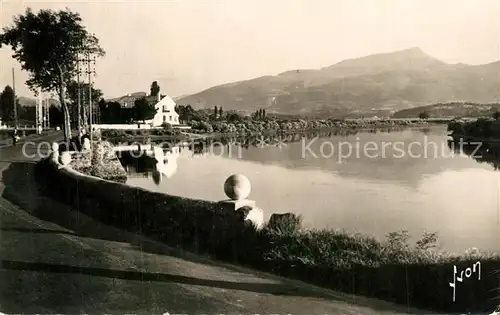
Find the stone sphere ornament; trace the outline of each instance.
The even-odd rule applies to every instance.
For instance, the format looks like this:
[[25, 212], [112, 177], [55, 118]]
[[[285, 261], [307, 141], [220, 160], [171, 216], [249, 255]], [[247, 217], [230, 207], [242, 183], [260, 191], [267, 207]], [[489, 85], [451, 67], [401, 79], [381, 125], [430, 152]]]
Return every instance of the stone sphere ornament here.
[[88, 138], [84, 138], [83, 141], [82, 148], [86, 151], [90, 150], [91, 146], [90, 141]]
[[233, 174], [227, 178], [224, 184], [224, 192], [230, 199], [235, 200], [239, 200], [246, 199], [249, 195], [251, 191], [251, 186], [250, 182], [246, 176], [239, 174]]
[[60, 162], [63, 166], [67, 166], [71, 161], [71, 154], [69, 152], [65, 151], [63, 152], [62, 152], [59, 158]]
[[160, 171], [156, 170], [152, 172], [152, 174], [153, 182], [157, 185], [159, 185], [162, 181], [162, 175]]
[[51, 146], [52, 151], [54, 152], [58, 152], [59, 148], [59, 144], [57, 142], [53, 142]]

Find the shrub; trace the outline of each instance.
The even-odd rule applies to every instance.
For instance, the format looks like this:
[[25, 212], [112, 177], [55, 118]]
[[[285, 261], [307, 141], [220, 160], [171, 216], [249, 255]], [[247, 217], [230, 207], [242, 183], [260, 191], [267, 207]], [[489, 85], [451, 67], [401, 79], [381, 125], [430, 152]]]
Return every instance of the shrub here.
[[167, 130], [171, 130], [173, 129], [172, 125], [166, 122], [163, 122], [165, 123], [161, 123], [163, 124], [161, 125], [163, 129]]

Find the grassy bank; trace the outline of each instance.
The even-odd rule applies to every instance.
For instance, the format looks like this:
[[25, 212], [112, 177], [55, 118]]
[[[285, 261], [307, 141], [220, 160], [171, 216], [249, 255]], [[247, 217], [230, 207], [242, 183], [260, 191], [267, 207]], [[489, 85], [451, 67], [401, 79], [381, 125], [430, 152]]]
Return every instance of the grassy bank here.
[[296, 119], [284, 120], [265, 118], [267, 119], [255, 120], [238, 119], [230, 121], [198, 121], [194, 120], [189, 123], [193, 130], [197, 130], [206, 133], [225, 133], [252, 134], [266, 132], [295, 132], [311, 130], [332, 129], [338, 128], [349, 129], [362, 129], [383, 127], [412, 126], [428, 124], [425, 120], [414, 122], [407, 120], [346, 120], [328, 119], [314, 120]]
[[[337, 127], [327, 127], [312, 129], [299, 129], [281, 130], [265, 129], [260, 131], [232, 132], [212, 132], [208, 133], [200, 130], [177, 131], [175, 134], [167, 131], [159, 130], [155, 131], [151, 130], [106, 130], [102, 131], [102, 137], [107, 140], [115, 144], [134, 143], [159, 143], [164, 141], [171, 143], [190, 142], [191, 140], [202, 141], [217, 141], [230, 143], [236, 141], [242, 143], [252, 139], [256, 141], [262, 137], [270, 139], [280, 139], [280, 141], [286, 142], [298, 135], [317, 137], [315, 136], [334, 136], [338, 135], [343, 136], [355, 135], [359, 132], [387, 132], [398, 131], [413, 127], [426, 129], [432, 126], [428, 124], [423, 125], [402, 125], [386, 126], [382, 125], [374, 127], [345, 128]], [[298, 138], [298, 142], [302, 138]]]
[[[425, 235], [421, 241], [414, 245], [408, 244], [408, 235], [404, 233], [393, 233], [385, 240], [378, 240], [370, 237], [329, 230], [308, 230], [301, 228], [299, 220], [289, 219], [267, 226], [261, 231], [256, 231], [252, 226], [244, 225], [236, 219], [237, 214], [222, 212], [217, 203], [172, 196], [114, 183], [91, 180], [81, 177], [76, 178], [62, 171], [56, 171], [46, 163], [37, 164], [37, 178], [47, 194], [104, 223], [143, 234], [172, 246], [221, 260], [232, 262], [353, 294], [375, 297], [418, 308], [447, 312], [475, 312], [492, 311], [496, 304], [497, 289], [499, 281], [494, 271], [500, 268], [500, 257], [485, 253], [471, 252], [467, 254], [457, 255], [436, 252], [431, 248], [436, 235]], [[456, 286], [456, 302], [452, 301], [453, 291], [449, 284], [453, 279], [453, 266], [457, 266], [459, 273], [479, 261], [481, 265], [481, 280], [474, 275]]]
[[485, 140], [494, 139], [500, 139], [500, 119], [488, 118], [480, 118], [476, 120], [465, 121], [461, 120], [453, 121], [448, 124], [448, 130], [453, 137], [460, 138], [458, 137], [467, 138], [480, 138]]

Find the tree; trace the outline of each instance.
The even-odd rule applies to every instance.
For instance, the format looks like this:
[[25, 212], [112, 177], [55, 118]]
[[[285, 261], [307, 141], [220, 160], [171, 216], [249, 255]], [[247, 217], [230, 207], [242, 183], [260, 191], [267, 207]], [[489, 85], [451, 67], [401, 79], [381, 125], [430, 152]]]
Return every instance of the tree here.
[[428, 112], [426, 111], [421, 112], [418, 116], [421, 119], [428, 119], [430, 116]]
[[[2, 93], [0, 95], [0, 114], [3, 122], [9, 121], [13, 121], [14, 119], [14, 101], [15, 95], [14, 91], [11, 87], [7, 85], [4, 89]], [[18, 99], [16, 99], [16, 104], [18, 113], [22, 112], [21, 111], [21, 106]]]
[[232, 113], [228, 113], [226, 117], [227, 121], [230, 122], [236, 122], [241, 121], [242, 118], [241, 117], [238, 113], [234, 112]]
[[157, 82], [158, 81], [154, 81], [151, 85], [150, 90], [150, 96], [156, 96], [158, 95], [160, 91], [160, 87]]
[[0, 35], [0, 46], [5, 45], [10, 46], [14, 52], [13, 56], [29, 74], [29, 78], [26, 84], [37, 96], [39, 91], [46, 92], [56, 91], [63, 111], [64, 121], [63, 128], [65, 140], [68, 144], [71, 137], [70, 118], [66, 98], [66, 87], [76, 75], [78, 59], [80, 54], [88, 53], [100, 57], [104, 56], [104, 51], [99, 45], [98, 39], [89, 33], [81, 23], [82, 19], [78, 13], [73, 13], [69, 9], [57, 11], [42, 9], [35, 15], [29, 7], [24, 13], [14, 17], [14, 25], [3, 29], [4, 33]]
[[265, 119], [266, 117], [266, 110], [264, 109], [262, 109], [262, 119]]
[[120, 103], [115, 101], [116, 102], [113, 102], [107, 103], [107, 107], [109, 111], [109, 117], [112, 123], [113, 122], [124, 122], [131, 119], [133, 117], [129, 117], [132, 115], [126, 115], [126, 113], [124, 113]]
[[195, 119], [199, 121], [202, 121], [203, 119], [199, 113], [198, 113], [189, 105], [183, 106], [185, 105], [177, 105], [175, 109], [175, 110], [179, 115], [179, 119], [181, 122], [185, 122], [189, 123], [191, 120]]
[[217, 119], [218, 111], [218, 110], [217, 106], [214, 106], [214, 110], [213, 117], [214, 115], [213, 119]]
[[134, 118], [138, 121], [143, 121], [151, 119], [155, 116], [157, 110], [154, 105], [150, 104], [145, 97], [144, 97], [135, 101], [133, 109], [134, 111]]
[[221, 117], [222, 119], [223, 114], [223, 110], [222, 106], [220, 106], [219, 111], [219, 117]]
[[493, 113], [493, 117], [495, 120], [499, 120], [500, 118], [500, 111], [496, 110], [498, 111], [496, 111]]
[[[76, 119], [78, 128], [88, 124], [89, 120], [89, 116], [86, 109], [89, 105], [89, 84], [80, 82], [80, 84], [76, 81], [72, 80], [67, 86], [66, 92], [66, 96], [69, 100], [71, 104], [70, 108], [69, 106], [70, 116], [74, 123]], [[102, 91], [99, 89], [97, 89], [92, 86], [91, 88], [92, 104], [98, 104], [103, 95]], [[80, 111], [78, 107], [78, 88], [80, 85], [80, 101], [83, 106], [83, 111]]]

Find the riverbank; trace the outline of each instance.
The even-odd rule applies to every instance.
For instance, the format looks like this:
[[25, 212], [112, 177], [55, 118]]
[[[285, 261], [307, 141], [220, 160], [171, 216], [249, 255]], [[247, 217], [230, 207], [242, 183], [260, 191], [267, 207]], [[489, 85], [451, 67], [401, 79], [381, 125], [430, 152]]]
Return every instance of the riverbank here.
[[[38, 177], [47, 194], [107, 224], [147, 235], [169, 245], [217, 259], [247, 266], [349, 293], [374, 297], [414, 307], [444, 312], [491, 312], [494, 308], [498, 278], [492, 273], [500, 267], [500, 256], [472, 251], [462, 255], [435, 252], [432, 247], [435, 238], [434, 234], [425, 235], [421, 241], [414, 245], [408, 243], [408, 235], [404, 233], [392, 233], [386, 241], [340, 231], [303, 229], [298, 221], [292, 218], [267, 226], [259, 232], [249, 226], [241, 225], [229, 214], [222, 216], [217, 203], [162, 194], [120, 184], [73, 176], [63, 170], [56, 170], [43, 163], [38, 165]], [[455, 265], [459, 276], [461, 272], [480, 261], [481, 280], [476, 273], [462, 283], [457, 282], [455, 301], [453, 301], [453, 290], [449, 284], [453, 281]]]
[[448, 124], [448, 131], [453, 138], [456, 139], [462, 138], [463, 139], [482, 140], [486, 141], [491, 140], [500, 140], [500, 119], [488, 118], [480, 118], [476, 120], [467, 120], [469, 121], [461, 120], [453, 121]]
[[325, 124], [314, 127], [285, 129], [279, 128], [277, 129], [265, 124], [259, 130], [243, 129], [235, 130], [230, 128], [223, 132], [210, 129], [192, 129], [188, 131], [183, 131], [174, 129], [130, 130], [102, 130], [102, 137], [114, 143], [128, 143], [135, 142], [146, 143], [167, 140], [172, 143], [177, 143], [194, 141], [199, 140], [221, 140], [235, 138], [277, 137], [281, 137], [298, 134], [307, 134], [316, 133], [320, 134], [353, 135], [362, 131], [395, 131], [410, 128], [429, 128], [434, 126], [441, 125], [441, 123], [430, 123], [423, 121], [420, 123], [405, 123], [405, 121], [389, 123], [375, 123], [361, 124], [348, 122], [345, 124], [328, 123], [325, 119]]

